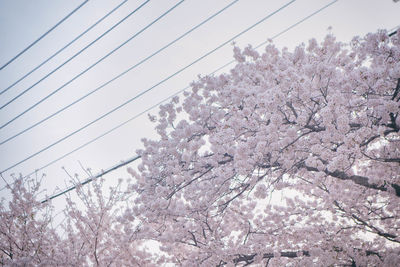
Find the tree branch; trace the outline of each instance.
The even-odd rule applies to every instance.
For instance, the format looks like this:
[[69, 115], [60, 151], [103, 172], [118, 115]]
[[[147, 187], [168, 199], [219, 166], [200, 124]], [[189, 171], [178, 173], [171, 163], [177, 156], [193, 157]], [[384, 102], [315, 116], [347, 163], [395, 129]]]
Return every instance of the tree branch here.
[[[293, 251], [280, 252], [280, 257], [291, 258], [295, 258], [303, 256], [309, 257], [310, 255], [311, 254], [307, 251], [303, 250], [304, 251], [297, 251], [299, 252]], [[236, 264], [243, 262], [247, 263], [245, 264], [250, 264], [254, 262], [254, 258], [257, 256], [256, 252], [255, 254], [247, 255], [239, 255], [232, 261]], [[265, 259], [270, 259], [275, 257], [274, 254], [275, 253], [264, 253], [262, 258]]]
[[[326, 169], [322, 171], [329, 176], [337, 178], [341, 180], [350, 180], [357, 184], [367, 188], [383, 191], [388, 191], [388, 188], [384, 185], [379, 185], [371, 183], [369, 183], [369, 178], [367, 177], [356, 175], [348, 175], [344, 172], [336, 170], [337, 171], [331, 172]], [[319, 172], [318, 168], [308, 166], [303, 162], [302, 162], [297, 165], [297, 167], [301, 168], [305, 168], [309, 171]], [[400, 198], [400, 185], [396, 184], [390, 184], [395, 191], [396, 196]]]
[[397, 96], [400, 90], [400, 77], [397, 82], [397, 85], [393, 94], [392, 99], [392, 100], [396, 100], [395, 99]]

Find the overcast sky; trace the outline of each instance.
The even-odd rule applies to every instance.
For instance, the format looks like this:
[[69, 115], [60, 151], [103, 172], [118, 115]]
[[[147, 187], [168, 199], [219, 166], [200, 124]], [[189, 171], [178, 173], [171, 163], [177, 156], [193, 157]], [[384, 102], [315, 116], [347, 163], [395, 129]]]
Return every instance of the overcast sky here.
[[[228, 9], [181, 40], [146, 62], [55, 117], [0, 146], [0, 171], [28, 157], [92, 121], [189, 64], [290, 1], [240, 0]], [[164, 17], [113, 54], [39, 105], [0, 130], [0, 142], [34, 124], [106, 82], [148, 56], [232, 2], [225, 0], [186, 0]], [[355, 35], [361, 35], [381, 29], [392, 29], [400, 24], [400, 3], [395, 3], [391, 0], [339, 0], [321, 12], [275, 39], [274, 43], [280, 47], [286, 46], [291, 48], [313, 37], [320, 39], [330, 31], [340, 40], [348, 41]], [[3, 173], [4, 180], [11, 181], [10, 173], [21, 173], [25, 175], [49, 163], [184, 88], [200, 74], [205, 75], [212, 72], [232, 59], [232, 45], [228, 44], [209, 56], [115, 112], [48, 150]], [[92, 46], [0, 111], [0, 124], [3, 125], [58, 88], [139, 31], [179, 1], [173, 0], [152, 0]], [[0, 66], [5, 64], [83, 2], [83, 0], [0, 0]], [[152, 124], [148, 122], [147, 116], [141, 116], [126, 125], [44, 169], [39, 172], [48, 174], [43, 182], [49, 193], [57, 186], [62, 188], [67, 177], [61, 167], [65, 167], [70, 173], [79, 173], [85, 177], [77, 161], [92, 169], [95, 174], [135, 155], [135, 150], [141, 147], [140, 139], [144, 137], [155, 137]], [[122, 2], [122, 0], [91, 0], [65, 21], [0, 72], [0, 92], [12, 84], [65, 45]], [[95, 39], [145, 1], [129, 0], [118, 9], [81, 38], [43, 66], [0, 96], [1, 106], [35, 83]], [[256, 46], [333, 1], [329, 0], [298, 0], [235, 40], [237, 45], [244, 47], [248, 44]], [[125, 168], [117, 174], [126, 177]], [[1, 191], [0, 196], [6, 196], [5, 191]], [[0, 180], [0, 187], [4, 186], [4, 182]]]

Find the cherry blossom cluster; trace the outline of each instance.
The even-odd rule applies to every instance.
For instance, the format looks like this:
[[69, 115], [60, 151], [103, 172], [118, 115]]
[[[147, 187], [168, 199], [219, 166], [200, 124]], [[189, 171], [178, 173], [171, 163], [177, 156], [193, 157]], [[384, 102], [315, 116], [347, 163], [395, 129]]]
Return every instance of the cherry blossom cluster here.
[[[400, 196], [400, 115], [400, 34], [389, 38], [386, 32], [380, 31], [363, 37], [355, 37], [349, 45], [336, 41], [334, 35], [329, 35], [319, 44], [315, 39], [296, 47], [293, 51], [279, 50], [270, 42], [261, 55], [250, 46], [243, 49], [234, 47], [234, 54], [237, 64], [228, 74], [201, 77], [185, 95], [182, 102], [177, 98], [160, 108], [155, 124], [161, 139], [154, 141], [144, 139], [145, 149], [137, 152], [143, 157], [137, 173], [131, 171], [137, 182], [131, 187], [138, 193], [133, 214], [152, 225], [163, 248], [174, 257], [174, 263], [189, 266], [218, 266], [257, 263], [297, 266], [327, 266], [335, 264], [346, 266], [393, 266], [400, 263], [400, 207], [398, 203]], [[280, 193], [285, 201], [271, 204], [270, 198]]]

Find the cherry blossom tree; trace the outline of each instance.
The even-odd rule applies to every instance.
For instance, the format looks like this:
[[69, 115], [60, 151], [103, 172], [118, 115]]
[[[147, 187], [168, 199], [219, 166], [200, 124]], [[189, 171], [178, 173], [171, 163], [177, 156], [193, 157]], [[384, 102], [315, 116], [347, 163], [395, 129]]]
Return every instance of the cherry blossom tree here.
[[[399, 114], [400, 86], [400, 34], [389, 38], [386, 32], [381, 31], [361, 37], [355, 37], [350, 44], [339, 43], [330, 34], [319, 44], [315, 39], [296, 47], [292, 53], [287, 49], [279, 50], [270, 42], [262, 55], [250, 46], [242, 50], [236, 47], [233, 54], [238, 64], [227, 74], [204, 77], [193, 83], [191, 92], [187, 92], [182, 102], [176, 97], [172, 102], [162, 106], [157, 117], [153, 117], [160, 139], [155, 141], [144, 139], [145, 148], [137, 152], [143, 157], [137, 172], [130, 170], [137, 182], [131, 187], [139, 193], [131, 212], [148, 225], [148, 238], [157, 239], [174, 264], [186, 266], [222, 266], [258, 264], [281, 266], [400, 266], [400, 118]], [[273, 195], [281, 195], [282, 202], [269, 201]]]
[[151, 255], [138, 249], [141, 245], [141, 241], [138, 237], [138, 233], [140, 224], [131, 217], [122, 216], [126, 208], [126, 200], [128, 200], [131, 194], [125, 190], [121, 190], [121, 179], [116, 186], [110, 188], [108, 193], [104, 193], [104, 179], [102, 178], [86, 187], [81, 185], [77, 182], [77, 193], [78, 201], [74, 202], [70, 195], [66, 198], [67, 204], [65, 211], [66, 222], [62, 224], [65, 236], [58, 245], [57, 251], [62, 255], [57, 263], [62, 266], [71, 264], [74, 266], [145, 266], [150, 263]]
[[[320, 44], [314, 39], [291, 50], [277, 49], [271, 41], [261, 55], [249, 45], [246, 49], [233, 48], [237, 64], [228, 74], [200, 77], [182, 99], [176, 98], [161, 107], [158, 116], [152, 116], [159, 140], [143, 140], [144, 149], [137, 151], [142, 160], [137, 170], [127, 169], [134, 179], [125, 189], [120, 182], [106, 193], [102, 180], [77, 188], [77, 198], [68, 197], [64, 220], [58, 228], [52, 224], [54, 214], [51, 202], [38, 201], [39, 183], [26, 184], [21, 177], [10, 187], [12, 199], [0, 201], [0, 265], [11, 266], [219, 266], [400, 266], [400, 252], [400, 33], [390, 37], [383, 31], [356, 38], [347, 44], [336, 41], [333, 35], [328, 35]], [[159, 245], [159, 250], [152, 250], [148, 242]]]
[[52, 215], [52, 207], [47, 203], [41, 203], [36, 199], [40, 184], [34, 180], [29, 183], [24, 183], [20, 177], [16, 181], [11, 189], [12, 198], [7, 204], [3, 198], [0, 203], [0, 265], [29, 266], [44, 264], [50, 264], [55, 255], [53, 248], [54, 244], [59, 241], [58, 235], [51, 227]]
[[24, 183], [22, 177], [16, 180], [11, 189], [12, 198], [6, 206], [4, 199], [0, 204], [0, 265], [5, 266], [147, 266], [158, 260], [155, 256], [141, 248], [144, 241], [139, 237], [140, 222], [124, 214], [126, 209], [127, 201], [132, 194], [127, 191], [121, 189], [121, 181], [108, 192], [104, 192], [103, 178], [85, 186], [80, 186], [79, 181], [71, 177], [77, 187], [75, 197], [67, 196], [66, 201], [66, 207], [64, 211], [64, 220], [56, 225], [53, 223], [56, 216], [54, 209], [50, 201], [39, 201], [40, 183], [34, 179]]

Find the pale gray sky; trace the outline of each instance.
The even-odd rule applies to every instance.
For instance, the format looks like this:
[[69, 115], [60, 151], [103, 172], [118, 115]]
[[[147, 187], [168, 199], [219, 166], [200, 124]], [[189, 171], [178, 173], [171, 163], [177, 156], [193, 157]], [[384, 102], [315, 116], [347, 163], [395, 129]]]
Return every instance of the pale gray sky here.
[[[3, 170], [58, 140], [172, 74], [290, 1], [242, 0], [212, 20], [150, 60], [76, 105], [37, 127], [0, 146], [0, 170]], [[169, 14], [111, 56], [29, 112], [0, 130], [0, 142], [49, 115], [105, 82], [168, 43], [222, 8], [232, 1], [224, 0], [187, 0]], [[327, 33], [329, 25], [339, 40], [348, 41], [355, 35], [361, 35], [379, 29], [391, 29], [400, 24], [400, 3], [395, 3], [391, 0], [339, 0], [325, 10], [273, 41], [280, 47], [286, 46], [290, 48], [313, 37], [320, 39]], [[50, 149], [4, 173], [3, 177], [10, 182], [10, 173], [28, 174], [133, 116], [186, 86], [200, 74], [206, 75], [232, 59], [232, 44], [226, 46], [118, 111]], [[69, 63], [8, 106], [0, 110], [0, 124], [2, 125], [51, 92], [59, 87], [103, 56], [178, 2], [177, 0], [153, 0], [102, 39]], [[0, 65], [4, 64], [30, 44], [80, 4], [84, 0], [0, 0]], [[72, 173], [82, 173], [77, 161], [97, 172], [135, 155], [135, 150], [141, 147], [140, 139], [144, 137], [155, 137], [152, 124], [148, 122], [147, 116], [142, 116], [117, 130], [41, 171], [47, 174], [43, 184], [51, 191], [57, 186], [64, 187], [65, 174], [61, 169], [62, 165]], [[0, 71], [0, 92], [55, 52], [120, 3], [123, 0], [91, 0], [63, 23], [16, 60]], [[0, 96], [0, 105], [4, 104], [34, 83], [104, 32], [115, 23], [145, 1], [129, 0], [118, 10], [75, 43], [28, 77]], [[251, 44], [255, 46], [331, 2], [333, 0], [298, 0], [280, 12], [237, 39], [236, 43], [242, 47]], [[0, 181], [1, 188], [4, 182]]]

